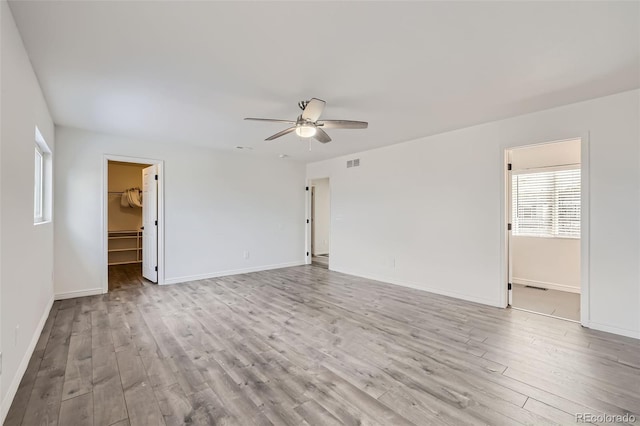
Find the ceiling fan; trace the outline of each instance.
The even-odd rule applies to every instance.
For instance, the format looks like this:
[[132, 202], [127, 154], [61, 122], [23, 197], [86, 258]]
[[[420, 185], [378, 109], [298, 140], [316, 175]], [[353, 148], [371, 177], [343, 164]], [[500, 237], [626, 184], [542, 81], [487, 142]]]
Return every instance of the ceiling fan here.
[[331, 139], [324, 129], [364, 129], [368, 127], [368, 123], [361, 121], [339, 120], [319, 120], [325, 106], [326, 102], [316, 98], [312, 98], [311, 100], [298, 102], [298, 105], [303, 112], [295, 121], [289, 120], [258, 118], [244, 118], [248, 120], [274, 122], [291, 124], [294, 125], [265, 139], [266, 141], [270, 141], [295, 131], [297, 135], [303, 138], [308, 138], [312, 137], [322, 143], [329, 143]]

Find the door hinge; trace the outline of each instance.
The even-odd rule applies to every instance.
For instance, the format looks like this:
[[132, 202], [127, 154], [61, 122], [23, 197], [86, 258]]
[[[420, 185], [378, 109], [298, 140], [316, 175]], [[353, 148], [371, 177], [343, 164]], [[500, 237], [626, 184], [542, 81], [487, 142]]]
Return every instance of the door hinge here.
[[155, 271], [157, 272], [158, 271], [158, 267], [156, 265], [155, 267]]
[[307, 256], [309, 256], [309, 252], [307, 250], [306, 255]]
[[144, 226], [140, 226], [142, 227], [139, 229], [144, 230]]
[[156, 182], [158, 180], [158, 176], [156, 173], [155, 178]]
[[158, 226], [158, 222], [159, 221], [155, 220], [155, 225]]
[[306, 219], [306, 223], [309, 224], [310, 223], [309, 219]]
[[512, 224], [510, 223], [508, 223], [507, 228], [508, 231], [511, 231], [512, 229]]
[[309, 189], [309, 188], [307, 185], [305, 188], [305, 191], [308, 191]]
[[512, 163], [508, 163], [507, 168], [507, 170], [512, 170]]
[[512, 283], [508, 283], [508, 290], [512, 290]]

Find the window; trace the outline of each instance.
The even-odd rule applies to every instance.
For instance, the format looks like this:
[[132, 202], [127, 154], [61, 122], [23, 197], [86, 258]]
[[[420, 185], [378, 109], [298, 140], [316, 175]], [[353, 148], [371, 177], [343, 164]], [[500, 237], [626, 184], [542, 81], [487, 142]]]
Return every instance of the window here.
[[513, 235], [549, 237], [580, 238], [580, 169], [556, 170], [555, 171], [512, 174], [512, 213]]
[[36, 144], [35, 149], [34, 181], [34, 223], [44, 222], [43, 206], [44, 208], [44, 156], [40, 148]]
[[51, 211], [52, 187], [51, 183], [52, 171], [51, 151], [44, 140], [37, 127], [35, 133], [34, 162], [34, 223], [37, 224], [46, 222], [51, 220]]

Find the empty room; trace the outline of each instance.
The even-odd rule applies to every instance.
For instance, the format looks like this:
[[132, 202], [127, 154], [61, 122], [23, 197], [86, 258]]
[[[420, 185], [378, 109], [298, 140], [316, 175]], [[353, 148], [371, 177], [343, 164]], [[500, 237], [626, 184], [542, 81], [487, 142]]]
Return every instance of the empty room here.
[[22, 425], [499, 425], [640, 424], [640, 1], [313, 1], [202, 1], [0, 0], [0, 425]]

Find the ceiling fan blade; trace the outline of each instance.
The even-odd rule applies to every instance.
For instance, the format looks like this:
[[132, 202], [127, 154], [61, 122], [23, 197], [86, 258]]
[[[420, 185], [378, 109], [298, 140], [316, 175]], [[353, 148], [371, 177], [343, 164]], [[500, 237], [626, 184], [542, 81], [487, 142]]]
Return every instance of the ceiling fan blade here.
[[368, 122], [359, 121], [343, 120], [324, 120], [316, 124], [324, 128], [347, 129], [366, 129], [368, 126]]
[[286, 129], [271, 136], [265, 139], [265, 141], [268, 141], [273, 140], [280, 137], [292, 132], [297, 128], [295, 126]]
[[319, 119], [324, 109], [326, 103], [322, 100], [316, 98], [312, 98], [308, 103], [305, 108], [302, 114], [302, 118], [305, 120], [315, 122]]
[[276, 119], [260, 118], [244, 118], [244, 120], [260, 121], [273, 122], [282, 123], [293, 124], [297, 123], [295, 121], [287, 120]]
[[327, 133], [323, 130], [317, 127], [316, 132], [316, 133], [313, 137], [317, 140], [322, 143], [327, 143], [331, 141], [332, 140]]

